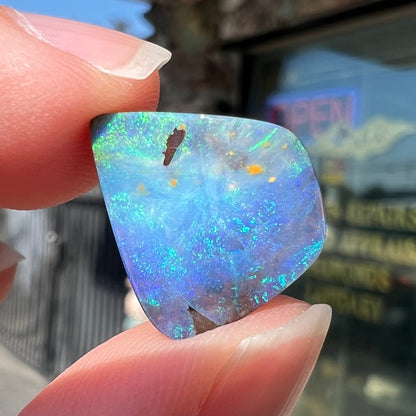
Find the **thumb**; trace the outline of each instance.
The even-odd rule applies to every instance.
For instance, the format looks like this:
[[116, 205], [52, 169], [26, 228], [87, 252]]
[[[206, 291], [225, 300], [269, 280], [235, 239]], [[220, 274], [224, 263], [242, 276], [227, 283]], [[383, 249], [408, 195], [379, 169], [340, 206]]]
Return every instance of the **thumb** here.
[[313, 368], [328, 329], [331, 313], [328, 305], [317, 305], [310, 307], [304, 303], [285, 296], [278, 296], [256, 311], [240, 320], [182, 341], [173, 341], [160, 334], [149, 322], [138, 326], [115, 337], [88, 353], [55, 380], [21, 412], [21, 416], [50, 415], [108, 416], [118, 414], [126, 416], [140, 415], [171, 416], [216, 416], [287, 415], [301, 392]]
[[234, 416], [269, 415], [289, 415], [307, 382], [320, 352], [330, 322], [331, 310], [328, 305], [313, 305], [303, 313], [284, 325], [251, 336], [241, 341], [232, 356], [218, 374], [213, 387], [199, 416], [220, 415]]
[[1, 116], [0, 125], [3, 135], [0, 156], [0, 207], [23, 208], [37, 208], [56, 204], [72, 198], [92, 188], [97, 182], [89, 138], [89, 121], [99, 114], [110, 112], [125, 111], [154, 110], [158, 102], [159, 84], [157, 70], [171, 57], [169, 52], [157, 46], [115, 31], [66, 20], [34, 15], [23, 15], [10, 8], [0, 6], [0, 111]]

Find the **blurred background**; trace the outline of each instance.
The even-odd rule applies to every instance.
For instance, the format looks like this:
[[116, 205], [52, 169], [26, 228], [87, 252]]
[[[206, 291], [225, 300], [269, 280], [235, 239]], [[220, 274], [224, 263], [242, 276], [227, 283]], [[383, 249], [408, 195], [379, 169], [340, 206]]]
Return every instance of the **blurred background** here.
[[[173, 51], [172, 61], [162, 70], [160, 110], [167, 111], [240, 115], [271, 121], [289, 128], [302, 139], [313, 160], [323, 192], [329, 231], [323, 254], [314, 266], [285, 292], [313, 303], [328, 303], [333, 307], [334, 316], [328, 337], [314, 372], [293, 414], [297, 416], [347, 416], [352, 415], [403, 416], [416, 414], [416, 44], [416, 6], [413, 1], [358, 0], [159, 0], [148, 2], [119, 0], [58, 2], [50, 0], [9, 0], [6, 4], [23, 11], [54, 15], [106, 26], [148, 39]], [[27, 212], [4, 210], [0, 212], [0, 238], [23, 253], [27, 260], [21, 263], [12, 292], [0, 306], [0, 379], [7, 380], [0, 385], [0, 415], [10, 415], [4, 402], [12, 397], [10, 391], [23, 387], [19, 400], [28, 400], [45, 382], [58, 374], [88, 350], [141, 319], [131, 300], [124, 270], [116, 248], [98, 189], [85, 196], [52, 209]], [[3, 366], [6, 354], [9, 360], [37, 371], [17, 386], [10, 385], [10, 376], [19, 370]]]

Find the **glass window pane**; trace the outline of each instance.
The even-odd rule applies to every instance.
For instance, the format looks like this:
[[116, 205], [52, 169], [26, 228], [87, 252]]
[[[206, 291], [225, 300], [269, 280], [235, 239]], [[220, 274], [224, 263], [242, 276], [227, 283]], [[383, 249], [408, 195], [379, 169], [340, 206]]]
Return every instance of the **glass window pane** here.
[[252, 81], [247, 108], [250, 116], [258, 117], [286, 126], [301, 138], [311, 155], [322, 187], [329, 230], [324, 252], [316, 264], [287, 291], [291, 294], [315, 303], [328, 303], [334, 308], [334, 319], [321, 358], [294, 415], [416, 415], [415, 326], [416, 310], [416, 16], [410, 13], [358, 26], [344, 27], [336, 32], [323, 34], [310, 41], [306, 38], [289, 46], [275, 46], [255, 55], [252, 73]]

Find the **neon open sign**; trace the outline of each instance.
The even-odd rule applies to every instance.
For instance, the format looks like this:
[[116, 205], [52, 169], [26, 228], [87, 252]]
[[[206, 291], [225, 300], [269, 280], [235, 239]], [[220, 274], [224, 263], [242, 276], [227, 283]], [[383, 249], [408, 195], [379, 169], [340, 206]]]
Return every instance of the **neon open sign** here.
[[350, 89], [332, 89], [304, 93], [282, 94], [273, 95], [268, 98], [266, 104], [266, 119], [272, 122], [283, 126], [294, 132], [297, 136], [306, 141], [316, 138], [326, 132], [331, 125], [340, 123], [352, 126], [357, 126], [357, 91]]

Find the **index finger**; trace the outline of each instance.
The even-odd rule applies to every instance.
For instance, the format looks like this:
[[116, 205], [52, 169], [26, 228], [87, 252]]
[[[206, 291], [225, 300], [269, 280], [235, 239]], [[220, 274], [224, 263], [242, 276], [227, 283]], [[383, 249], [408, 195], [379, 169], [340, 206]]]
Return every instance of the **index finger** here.
[[[161, 48], [123, 34], [79, 23], [31, 15], [26, 17], [6, 7], [0, 7], [0, 115], [0, 124], [3, 137], [0, 155], [0, 207], [29, 209], [55, 205], [73, 198], [87, 191], [97, 184], [97, 178], [89, 138], [89, 122], [98, 114], [121, 111], [150, 111], [156, 109], [159, 93], [159, 79], [157, 69], [169, 59], [170, 54]], [[135, 65], [140, 76], [136, 76]]]

